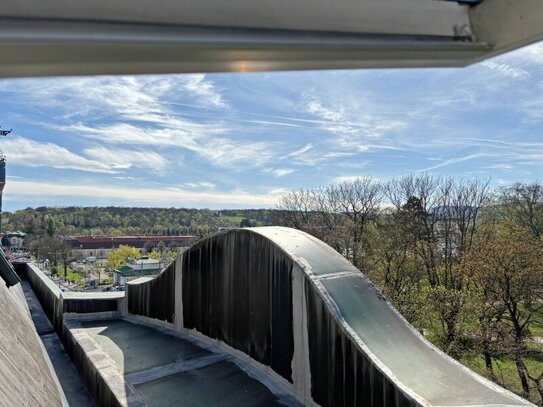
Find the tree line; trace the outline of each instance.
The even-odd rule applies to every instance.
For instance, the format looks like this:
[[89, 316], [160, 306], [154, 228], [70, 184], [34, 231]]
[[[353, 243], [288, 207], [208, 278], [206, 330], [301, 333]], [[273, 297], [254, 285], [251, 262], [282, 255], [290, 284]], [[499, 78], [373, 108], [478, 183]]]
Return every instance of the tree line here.
[[227, 227], [252, 226], [272, 224], [273, 220], [273, 210], [262, 209], [246, 210], [220, 210], [177, 208], [102, 207], [39, 207], [19, 210], [12, 212], [4, 212], [3, 230], [12, 231], [19, 230], [32, 236], [79, 235], [185, 235], [192, 235], [203, 237], [216, 232], [218, 228]]
[[535, 402], [543, 403], [543, 189], [542, 183], [515, 184], [495, 190], [490, 188], [488, 180], [477, 179], [461, 180], [424, 174], [416, 174], [382, 183], [368, 177], [289, 193], [282, 198], [277, 215], [280, 224], [305, 231], [324, 241], [344, 255], [373, 281], [402, 314], [429, 339], [449, 354], [502, 385]]

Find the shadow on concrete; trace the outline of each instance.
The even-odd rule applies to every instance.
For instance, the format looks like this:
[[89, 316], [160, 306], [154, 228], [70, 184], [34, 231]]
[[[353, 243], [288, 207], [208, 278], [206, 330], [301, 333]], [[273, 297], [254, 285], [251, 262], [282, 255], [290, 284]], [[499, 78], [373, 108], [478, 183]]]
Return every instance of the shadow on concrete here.
[[[214, 353], [186, 340], [162, 332], [153, 328], [118, 319], [86, 322], [81, 322], [81, 328], [92, 340], [100, 351], [106, 354], [112, 364], [114, 364], [123, 382], [124, 390], [117, 388], [117, 392], [123, 393], [127, 403], [137, 405], [141, 403], [150, 406], [201, 406], [210, 405], [233, 406], [271, 406], [280, 405], [279, 399], [260, 382], [252, 378], [224, 355]], [[119, 383], [108, 383], [110, 387]]]

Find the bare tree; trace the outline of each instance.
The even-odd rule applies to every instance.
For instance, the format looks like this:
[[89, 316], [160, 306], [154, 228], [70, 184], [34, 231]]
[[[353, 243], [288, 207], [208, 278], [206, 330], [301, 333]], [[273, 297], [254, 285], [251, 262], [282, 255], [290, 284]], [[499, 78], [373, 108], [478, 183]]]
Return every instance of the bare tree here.
[[314, 215], [316, 207], [311, 190], [300, 189], [300, 190], [291, 192], [282, 197], [277, 209], [279, 210], [279, 222], [283, 225], [309, 232], [313, 226]]
[[388, 213], [381, 217], [372, 231], [372, 270], [370, 276], [388, 298], [396, 307], [411, 323], [416, 324], [421, 320], [425, 308], [420, 296], [420, 292], [424, 274], [420, 258], [413, 253], [409, 242], [404, 236], [401, 228], [398, 228], [397, 213]]
[[514, 221], [530, 229], [531, 233], [537, 238], [541, 237], [543, 233], [543, 185], [539, 182], [535, 182], [530, 184], [525, 184], [517, 183], [509, 187], [503, 188], [501, 192], [501, 200], [507, 212], [505, 216], [511, 215]]
[[334, 185], [326, 185], [328, 186], [318, 187], [312, 190], [313, 200], [315, 207], [315, 221], [320, 226], [322, 239], [336, 250], [340, 252], [345, 252], [345, 248], [348, 247], [349, 237], [345, 229], [345, 218], [337, 209], [338, 205], [337, 202], [338, 196]]
[[382, 188], [370, 178], [360, 178], [353, 181], [347, 181], [338, 185], [331, 185], [310, 189], [291, 192], [283, 197], [278, 207], [281, 224], [305, 231], [325, 241], [337, 250], [343, 253], [351, 259], [356, 266], [361, 267], [360, 255], [362, 251], [364, 240], [364, 233], [369, 221], [377, 216], [382, 198]]
[[334, 197], [333, 201], [335, 212], [339, 212], [345, 217], [347, 230], [352, 242], [351, 253], [350, 253], [353, 264], [362, 270], [364, 267], [364, 259], [363, 257], [365, 241], [365, 232], [370, 221], [376, 219], [378, 213], [383, 199], [383, 190], [381, 185], [373, 180], [369, 177], [364, 177], [350, 181], [346, 181], [338, 185], [329, 188], [329, 194]]
[[436, 224], [438, 220], [436, 216], [440, 202], [439, 187], [440, 178], [434, 177], [427, 174], [418, 174], [416, 175], [409, 175], [400, 179], [390, 181], [385, 188], [385, 193], [392, 204], [401, 214], [401, 226], [407, 239], [411, 242], [413, 251], [422, 259], [429, 283], [432, 287], [440, 283], [437, 271], [437, 248]]

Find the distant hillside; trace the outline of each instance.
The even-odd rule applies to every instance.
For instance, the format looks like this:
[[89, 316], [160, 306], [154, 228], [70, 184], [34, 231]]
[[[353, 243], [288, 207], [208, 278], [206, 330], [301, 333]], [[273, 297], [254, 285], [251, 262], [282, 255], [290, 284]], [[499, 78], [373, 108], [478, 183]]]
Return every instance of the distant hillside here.
[[32, 235], [74, 235], [105, 234], [119, 235], [124, 234], [136, 235], [143, 234], [174, 235], [192, 235], [203, 236], [216, 232], [218, 228], [227, 227], [273, 225], [276, 211], [266, 209], [218, 210], [177, 208], [100, 207], [37, 207], [4, 213], [4, 219], [3, 230], [12, 231], [19, 230]]

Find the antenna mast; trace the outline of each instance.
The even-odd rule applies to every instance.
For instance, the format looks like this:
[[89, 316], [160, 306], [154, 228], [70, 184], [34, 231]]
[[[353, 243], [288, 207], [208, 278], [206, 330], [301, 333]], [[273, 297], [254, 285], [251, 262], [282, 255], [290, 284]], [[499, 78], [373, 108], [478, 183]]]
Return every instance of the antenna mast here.
[[[6, 158], [2, 150], [0, 150], [0, 232], [2, 232], [2, 196], [6, 181]], [[0, 125], [0, 136], [6, 136], [12, 132], [12, 129], [8, 130], [2, 130]]]

